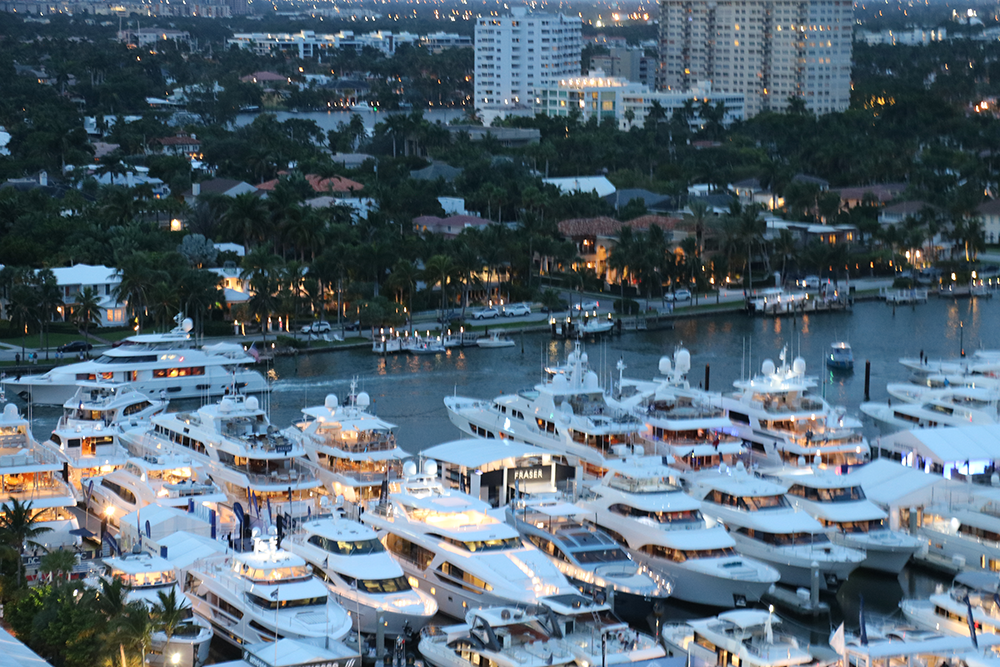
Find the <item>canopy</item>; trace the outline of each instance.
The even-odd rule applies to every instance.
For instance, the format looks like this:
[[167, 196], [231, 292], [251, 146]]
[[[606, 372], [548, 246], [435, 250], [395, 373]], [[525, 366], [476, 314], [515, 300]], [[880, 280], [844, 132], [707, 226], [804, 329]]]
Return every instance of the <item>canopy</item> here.
[[552, 451], [524, 443], [519, 443], [508, 440], [463, 439], [434, 446], [421, 452], [425, 457], [439, 461], [473, 469], [508, 458], [520, 458], [545, 455], [554, 456]]
[[972, 426], [916, 429], [902, 432], [881, 439], [881, 446], [906, 455], [912, 452], [922, 458], [939, 464], [945, 467], [946, 471], [954, 464], [970, 461], [984, 461], [989, 462], [1000, 460], [1000, 425], [976, 425]]

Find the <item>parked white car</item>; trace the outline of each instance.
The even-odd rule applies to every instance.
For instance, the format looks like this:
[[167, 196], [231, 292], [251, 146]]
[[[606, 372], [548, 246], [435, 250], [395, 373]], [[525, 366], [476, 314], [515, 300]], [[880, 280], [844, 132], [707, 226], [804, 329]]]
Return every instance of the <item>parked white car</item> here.
[[316, 334], [329, 333], [332, 329], [330, 323], [325, 321], [320, 321], [302, 327], [302, 333], [309, 333]]
[[576, 310], [581, 311], [595, 311], [599, 306], [599, 302], [594, 300], [583, 301], [575, 305]]
[[669, 292], [664, 295], [664, 299], [669, 302], [675, 302], [690, 300], [692, 297], [692, 293], [686, 289], [680, 289], [673, 292]]
[[504, 311], [504, 315], [508, 317], [521, 316], [526, 316], [531, 314], [531, 309], [529, 305], [522, 303], [505, 306]]
[[501, 313], [499, 309], [495, 307], [487, 307], [479, 311], [474, 315], [474, 319], [480, 320], [485, 319], [491, 319], [495, 318], [500, 317]]

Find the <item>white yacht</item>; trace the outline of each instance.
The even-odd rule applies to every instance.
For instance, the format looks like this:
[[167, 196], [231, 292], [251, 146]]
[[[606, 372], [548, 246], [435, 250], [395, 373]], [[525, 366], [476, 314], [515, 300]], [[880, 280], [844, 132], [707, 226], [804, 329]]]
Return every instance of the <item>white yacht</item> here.
[[215, 509], [218, 504], [227, 502], [227, 497], [218, 486], [214, 484], [203, 467], [193, 464], [189, 456], [173, 452], [129, 458], [124, 467], [104, 475], [85, 480], [83, 485], [86, 503], [93, 514], [106, 517], [111, 525], [119, 525], [120, 518], [153, 503], [183, 509], [194, 503]]
[[877, 423], [883, 433], [889, 433], [916, 428], [957, 427], [975, 425], [994, 425], [999, 423], [996, 400], [990, 401], [984, 399], [985, 390], [965, 389], [959, 389], [951, 391], [940, 390], [920, 403], [897, 402], [894, 406], [889, 402], [863, 402], [859, 409]]
[[51, 548], [80, 544], [80, 537], [72, 533], [79, 528], [77, 519], [71, 508], [75, 507], [77, 501], [70, 486], [61, 476], [62, 468], [61, 462], [50, 452], [42, 449], [32, 435], [28, 421], [21, 417], [16, 405], [6, 404], [0, 414], [0, 512], [15, 499], [21, 504], [30, 503], [38, 526], [50, 529], [33, 539], [44, 547]]
[[515, 526], [524, 538], [546, 553], [561, 572], [586, 595], [606, 598], [613, 610], [626, 621], [637, 624], [645, 623], [648, 616], [670, 596], [673, 585], [667, 575], [635, 561], [623, 547], [605, 532], [592, 524], [584, 525], [581, 518], [589, 513], [577, 506], [556, 497], [546, 498], [535, 497], [519, 500], [508, 506], [506, 513], [508, 522]]
[[667, 649], [668, 656], [684, 658], [688, 663], [716, 667], [785, 667], [814, 664], [814, 659], [811, 653], [800, 645], [798, 640], [789, 635], [781, 633], [780, 618], [765, 610], [748, 609], [725, 612], [715, 617], [688, 621], [682, 624], [672, 624], [664, 627], [661, 634]]
[[247, 393], [262, 392], [266, 387], [264, 379], [259, 372], [242, 368], [255, 360], [239, 344], [223, 343], [197, 347], [190, 334], [193, 324], [190, 319], [185, 319], [168, 333], [140, 334], [126, 338], [120, 346], [108, 349], [95, 359], [58, 367], [43, 374], [22, 376], [18, 379], [5, 378], [1, 384], [35, 404], [60, 405], [72, 397], [80, 380], [100, 380], [129, 383], [137, 390], [153, 398], [164, 396], [174, 399], [219, 396], [234, 386]]
[[422, 629], [438, 610], [437, 602], [426, 592], [413, 588], [398, 563], [391, 557], [370, 527], [335, 515], [331, 517], [313, 519], [302, 523], [299, 531], [284, 540], [283, 545], [286, 550], [301, 557], [312, 567], [315, 574], [325, 581], [330, 592], [345, 609], [355, 612], [362, 632], [369, 633], [380, 622], [384, 623], [385, 632], [391, 636], [408, 635]]
[[981, 409], [992, 408], [995, 413], [1000, 409], [1000, 382], [991, 378], [989, 384], [953, 384], [949, 381], [945, 383], [946, 378], [938, 376], [929, 376], [918, 382], [910, 382], [888, 383], [885, 389], [891, 398], [907, 403], [922, 403], [929, 400], [946, 396], [955, 395], [961, 400], [968, 400], [973, 402], [973, 406]]
[[444, 401], [451, 422], [466, 434], [488, 438], [508, 438], [546, 448], [565, 455], [571, 464], [582, 462], [601, 468], [608, 459], [616, 458], [617, 445], [630, 445], [636, 442], [641, 424], [634, 416], [609, 404], [594, 372], [586, 369], [587, 357], [578, 344], [570, 357], [567, 372], [555, 372], [548, 381], [537, 385], [533, 389], [499, 397], [490, 402], [458, 396], [446, 397]]
[[343, 495], [346, 501], [353, 503], [369, 500], [377, 495], [383, 479], [397, 479], [403, 461], [409, 455], [397, 445], [395, 434], [396, 425], [385, 421], [367, 411], [371, 401], [367, 392], [356, 393], [353, 381], [347, 403], [341, 405], [336, 395], [328, 395], [322, 406], [307, 407], [302, 411], [305, 419], [286, 429], [285, 434], [292, 440], [301, 444], [326, 488], [334, 497]]
[[700, 502], [685, 493], [672, 482], [673, 470], [663, 464], [659, 457], [644, 457], [615, 462], [602, 480], [577, 502], [589, 515], [588, 519], [628, 548], [635, 559], [655, 570], [665, 572], [673, 582], [672, 597], [686, 602], [722, 607], [744, 606], [757, 601], [779, 580], [779, 572], [761, 561], [736, 553], [734, 540], [721, 525], [709, 525], [701, 513]]
[[551, 615], [539, 610], [534, 614], [519, 607], [495, 607], [486, 609], [472, 609], [467, 614], [465, 623], [446, 627], [429, 626], [420, 633], [419, 652], [433, 667], [464, 667], [489, 665], [493, 667], [556, 667], [573, 664], [575, 657], [564, 644], [553, 636], [554, 631], [550, 623]]
[[861, 421], [846, 415], [842, 408], [834, 409], [823, 398], [808, 393], [817, 384], [815, 378], [805, 376], [806, 364], [802, 358], [796, 358], [789, 367], [786, 357], [787, 348], [780, 353], [780, 368], [768, 359], [763, 362], [761, 374], [750, 379], [734, 381], [735, 392], [721, 395], [721, 404], [742, 439], [750, 443], [753, 456], [763, 465], [770, 467], [793, 465], [802, 457], [811, 462], [818, 453], [824, 466], [861, 465], [869, 459], [870, 447], [861, 432]]
[[488, 503], [444, 487], [438, 477], [436, 462], [425, 461], [421, 472], [411, 460], [403, 465], [403, 479], [392, 485], [388, 497], [368, 506], [361, 519], [376, 530], [388, 550], [396, 556], [413, 586], [434, 595], [441, 611], [455, 618], [462, 618], [469, 609], [511, 604], [532, 605], [549, 596], [572, 593], [576, 591], [557, 568], [535, 547], [524, 543], [514, 528], [491, 514]]
[[543, 600], [542, 604], [555, 614], [551, 624], [556, 630], [555, 635], [565, 643], [576, 658], [578, 667], [596, 667], [600, 665], [622, 665], [651, 660], [665, 656], [665, 650], [660, 646], [655, 638], [631, 628], [614, 614], [607, 605], [575, 593], [570, 595], [556, 595]]
[[701, 508], [705, 514], [726, 526], [740, 553], [768, 563], [781, 573], [781, 583], [789, 586], [808, 587], [811, 582], [811, 563], [817, 563], [820, 574], [820, 588], [835, 592], [852, 571], [859, 567], [866, 558], [865, 552], [832, 543], [824, 527], [805, 512], [794, 508], [786, 497], [784, 485], [750, 476], [739, 463], [737, 468], [723, 473], [700, 473], [690, 493], [702, 498]]
[[[733, 464], [738, 456], [744, 453], [743, 441], [737, 434], [737, 430], [719, 405], [718, 395], [691, 388], [686, 378], [691, 366], [690, 352], [683, 348], [678, 348], [672, 357], [660, 357], [658, 368], [662, 376], [651, 381], [619, 378], [617, 398], [608, 399], [611, 404], [629, 411], [646, 426], [640, 433], [646, 452], [673, 456], [676, 467], [694, 470], [717, 467], [721, 463]], [[618, 365], [620, 376], [626, 367], [621, 360]]]
[[352, 630], [354, 623], [350, 614], [329, 597], [327, 586], [314, 575], [303, 558], [278, 548], [274, 533], [266, 537], [255, 535], [253, 551], [230, 553], [222, 543], [179, 532], [160, 542], [168, 548], [168, 558], [182, 574], [184, 591], [191, 602], [195, 613], [209, 621], [219, 637], [237, 646], [284, 638], [290, 638], [321, 646], [346, 637]]
[[970, 636], [969, 614], [971, 610], [977, 634], [983, 632], [1000, 635], [1000, 597], [998, 593], [1000, 581], [996, 572], [975, 571], [959, 573], [948, 591], [938, 591], [927, 599], [904, 599], [898, 604], [906, 619], [918, 627], [948, 635]]
[[87, 586], [100, 590], [102, 581], [110, 582], [118, 578], [128, 587], [127, 602], [141, 602], [151, 609], [161, 603], [160, 594], [169, 595], [172, 591], [178, 601], [186, 609], [186, 617], [174, 630], [169, 639], [162, 629], [153, 630], [151, 641], [151, 650], [147, 658], [148, 663], [160, 667], [201, 667], [208, 659], [213, 631], [208, 621], [193, 615], [190, 603], [181, 592], [174, 567], [168, 560], [145, 553], [140, 553], [102, 559], [100, 566], [96, 567], [85, 580]]
[[918, 560], [924, 560], [937, 567], [955, 573], [969, 569], [974, 570], [1000, 571], [1000, 507], [992, 501], [973, 497], [962, 501], [951, 503], [936, 503], [917, 510], [903, 510], [901, 516], [910, 527], [910, 533], [927, 543], [927, 549], [919, 551], [914, 557]]
[[233, 394], [214, 404], [203, 406], [195, 412], [168, 413], [154, 417], [150, 426], [129, 429], [122, 434], [122, 440], [134, 454], [141, 456], [150, 451], [171, 451], [190, 457], [193, 463], [204, 467], [210, 477], [234, 503], [250, 504], [252, 494], [256, 503], [267, 504], [276, 512], [288, 514], [292, 517], [309, 514], [316, 507], [322, 483], [304, 460], [306, 453], [302, 445], [288, 438], [272, 425], [256, 397]]
[[830, 530], [828, 534], [832, 543], [864, 551], [867, 557], [861, 566], [892, 573], [897, 575], [913, 555], [925, 545], [924, 541], [889, 527], [887, 513], [866, 498], [860, 484], [851, 479], [851, 475], [837, 475], [827, 470], [798, 467], [778, 474], [780, 481], [789, 485], [787, 497], [795, 507], [802, 509]]

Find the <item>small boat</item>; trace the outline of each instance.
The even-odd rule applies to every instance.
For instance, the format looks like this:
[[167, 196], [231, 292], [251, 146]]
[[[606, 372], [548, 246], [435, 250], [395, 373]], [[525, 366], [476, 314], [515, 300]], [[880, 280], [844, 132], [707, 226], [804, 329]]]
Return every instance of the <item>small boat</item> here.
[[589, 319], [579, 327], [578, 331], [581, 336], [590, 336], [599, 335], [611, 331], [614, 326], [613, 320], [609, 319], [602, 319], [594, 317]]
[[767, 611], [748, 609], [726, 612], [714, 617], [665, 626], [661, 634], [669, 656], [685, 658], [689, 664], [713, 665], [737, 664], [747, 667], [791, 667], [817, 664], [811, 653], [792, 637], [780, 632], [780, 619]]
[[854, 368], [854, 360], [852, 350], [849, 344], [845, 342], [836, 342], [831, 344], [830, 351], [827, 358], [827, 364], [828, 368], [849, 370]]
[[445, 346], [439, 341], [432, 339], [427, 340], [422, 340], [416, 343], [407, 349], [410, 354], [419, 355], [431, 355], [441, 353], [446, 351]]
[[496, 348], [511, 347], [515, 345], [515, 341], [512, 340], [505, 337], [500, 333], [493, 333], [486, 337], [477, 340], [477, 346], [484, 348]]

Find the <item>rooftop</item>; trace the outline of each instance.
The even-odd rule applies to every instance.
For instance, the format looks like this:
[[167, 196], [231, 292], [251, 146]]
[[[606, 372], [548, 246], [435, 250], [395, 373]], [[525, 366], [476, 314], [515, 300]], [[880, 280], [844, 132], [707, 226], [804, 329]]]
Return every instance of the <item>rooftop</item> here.
[[657, 215], [645, 215], [625, 222], [604, 216], [593, 218], [581, 218], [565, 220], [558, 223], [558, 229], [563, 236], [572, 237], [590, 236], [599, 237], [615, 237], [623, 226], [628, 226], [637, 231], [644, 231], [655, 225], [667, 232], [676, 229], [681, 221], [676, 218]]

